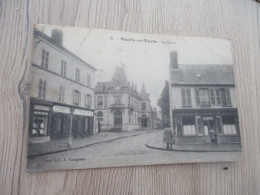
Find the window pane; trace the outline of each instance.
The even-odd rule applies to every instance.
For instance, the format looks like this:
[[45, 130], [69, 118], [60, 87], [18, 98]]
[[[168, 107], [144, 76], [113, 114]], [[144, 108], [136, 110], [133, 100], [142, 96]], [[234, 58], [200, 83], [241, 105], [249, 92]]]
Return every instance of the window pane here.
[[200, 100], [199, 93], [199, 89], [195, 89], [196, 103], [198, 105], [200, 105]]
[[208, 89], [200, 89], [199, 91], [200, 103], [202, 107], [208, 107], [210, 105], [209, 102], [209, 94]]

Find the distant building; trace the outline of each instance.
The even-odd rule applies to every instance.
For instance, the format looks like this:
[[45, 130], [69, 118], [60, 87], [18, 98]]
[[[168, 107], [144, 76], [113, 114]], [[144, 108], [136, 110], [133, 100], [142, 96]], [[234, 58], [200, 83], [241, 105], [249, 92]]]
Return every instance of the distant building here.
[[63, 35], [61, 31], [54, 29], [50, 38], [42, 32], [35, 30], [34, 33], [32, 58], [31, 71], [31, 87], [29, 137], [29, 142], [43, 142], [58, 138], [67, 137], [72, 133], [75, 138], [88, 136], [94, 134], [93, 120], [94, 114], [94, 74], [96, 69], [65, 48], [63, 46]]
[[231, 65], [179, 65], [176, 51], [171, 54], [170, 79], [170, 97], [171, 119], [171, 127], [174, 133], [176, 143], [184, 144], [185, 143], [240, 143], [240, 135], [236, 97], [233, 66]]
[[158, 112], [156, 108], [152, 108], [152, 129], [157, 129], [162, 128], [162, 118], [161, 120], [158, 116]]
[[132, 85], [128, 82], [127, 77], [125, 71], [123, 67], [117, 67], [110, 82], [98, 82], [95, 89], [95, 99], [96, 97], [95, 109], [96, 115], [101, 124], [101, 130], [104, 131], [114, 130], [117, 131], [129, 131], [139, 129], [147, 129], [152, 128], [152, 116], [151, 103], [149, 97], [149, 95], [146, 91], [144, 83], [139, 94], [137, 91], [137, 86], [132, 83]]

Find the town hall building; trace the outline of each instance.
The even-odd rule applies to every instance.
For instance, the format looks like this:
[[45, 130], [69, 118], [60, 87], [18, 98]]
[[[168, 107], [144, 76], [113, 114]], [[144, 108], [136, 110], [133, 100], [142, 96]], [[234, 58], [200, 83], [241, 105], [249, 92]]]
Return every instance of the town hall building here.
[[140, 92], [140, 94], [137, 90], [137, 85], [131, 84], [128, 80], [125, 71], [123, 67], [117, 67], [114, 73], [110, 82], [98, 82], [95, 88], [95, 113], [99, 122], [101, 127], [101, 131], [128, 131], [140, 129], [148, 129], [153, 126], [152, 121], [152, 110], [149, 95], [146, 91], [144, 83]]

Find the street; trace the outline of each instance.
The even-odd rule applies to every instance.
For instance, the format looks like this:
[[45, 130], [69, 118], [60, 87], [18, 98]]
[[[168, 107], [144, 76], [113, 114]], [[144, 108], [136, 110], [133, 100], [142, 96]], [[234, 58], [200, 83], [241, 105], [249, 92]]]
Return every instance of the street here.
[[163, 138], [163, 131], [156, 131], [144, 132], [143, 134], [126, 137], [111, 141], [94, 145], [79, 149], [36, 157], [32, 158], [28, 158], [28, 167], [31, 171], [36, 170], [40, 171], [49, 170], [74, 169], [102, 167], [129, 166], [133, 165], [156, 164], [163, 164], [187, 162], [191, 161], [196, 162], [200, 162], [202, 158], [207, 161], [224, 161], [231, 158], [232, 154], [234, 158], [238, 158], [239, 153], [225, 152], [227, 153], [215, 152], [200, 153], [192, 152], [184, 152], [165, 151], [147, 148], [144, 144], [158, 136]]

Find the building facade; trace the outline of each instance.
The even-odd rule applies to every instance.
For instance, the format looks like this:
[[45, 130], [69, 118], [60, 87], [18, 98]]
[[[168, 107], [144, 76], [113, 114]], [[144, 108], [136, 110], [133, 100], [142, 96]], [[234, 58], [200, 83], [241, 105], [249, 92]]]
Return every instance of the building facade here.
[[137, 86], [132, 83], [132, 85], [128, 82], [127, 77], [125, 71], [123, 67], [117, 67], [110, 82], [98, 82], [95, 89], [95, 110], [97, 118], [101, 126], [101, 131], [128, 131], [140, 129], [147, 129], [152, 128], [152, 114], [151, 103], [149, 97], [149, 95], [146, 91], [144, 83], [140, 92], [140, 94], [137, 90]]
[[35, 30], [34, 33], [32, 59], [31, 69], [30, 110], [29, 135], [29, 142], [44, 142], [65, 137], [72, 136], [75, 138], [88, 136], [94, 134], [94, 89], [95, 73], [96, 69], [65, 48], [63, 46], [63, 33], [55, 28], [52, 32], [51, 36], [48, 36], [42, 32]]
[[179, 65], [176, 51], [170, 54], [171, 59], [170, 70], [170, 84], [169, 91], [170, 95], [171, 125], [175, 138], [175, 144], [213, 143], [219, 144], [224, 143], [240, 143], [240, 135], [236, 97], [233, 66], [231, 65]]

